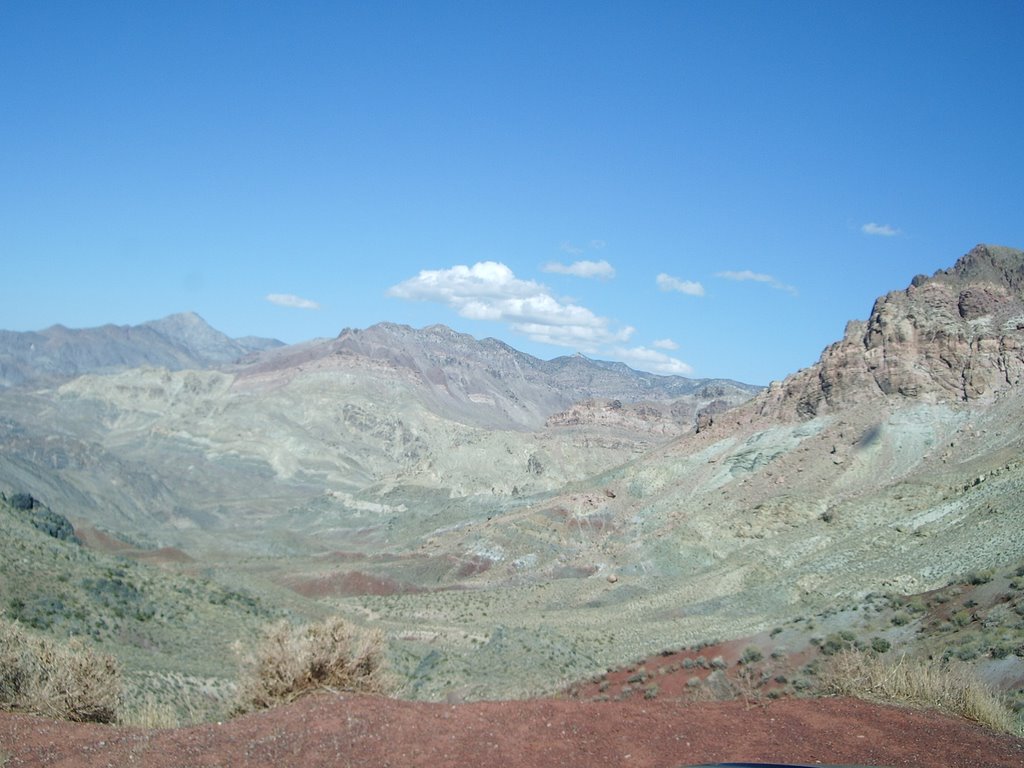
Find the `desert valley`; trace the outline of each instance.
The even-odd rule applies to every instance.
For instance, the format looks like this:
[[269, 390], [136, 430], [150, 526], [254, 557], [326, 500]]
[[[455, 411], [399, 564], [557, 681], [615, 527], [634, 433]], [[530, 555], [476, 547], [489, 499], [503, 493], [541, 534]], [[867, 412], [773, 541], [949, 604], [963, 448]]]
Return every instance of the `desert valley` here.
[[0, 590], [4, 620], [55, 642], [72, 638], [116, 659], [122, 677], [121, 722], [166, 725], [212, 722], [229, 716], [242, 662], [264, 629], [283, 619], [294, 626], [334, 617], [380, 638], [391, 698], [453, 703], [549, 697], [624, 704], [734, 700], [780, 702], [821, 694], [827, 664], [840, 652], [963, 666], [1002, 697], [1008, 730], [1020, 736], [1024, 677], [1024, 252], [979, 245], [955, 263], [883, 296], [810, 366], [764, 388], [734, 381], [648, 374], [578, 355], [542, 361], [492, 339], [479, 340], [438, 325], [420, 329], [384, 323], [294, 345], [256, 338], [230, 339], [191, 313], [133, 326], [0, 333]]

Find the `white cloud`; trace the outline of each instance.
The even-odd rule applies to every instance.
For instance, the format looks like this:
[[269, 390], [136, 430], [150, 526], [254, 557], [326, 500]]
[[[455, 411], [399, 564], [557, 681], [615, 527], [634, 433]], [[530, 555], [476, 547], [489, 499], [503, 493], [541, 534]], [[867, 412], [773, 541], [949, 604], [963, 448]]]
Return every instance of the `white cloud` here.
[[598, 261], [580, 260], [568, 265], [556, 262], [550, 262], [542, 267], [543, 272], [571, 275], [579, 277], [608, 279], [614, 277], [616, 270], [605, 260]]
[[592, 239], [589, 244], [590, 248], [596, 250], [603, 249], [607, 245], [606, 241], [599, 239]]
[[656, 279], [657, 285], [663, 291], [675, 291], [689, 295], [696, 296], [704, 296], [704, 288], [701, 283], [693, 281], [683, 280], [661, 272]]
[[538, 323], [513, 323], [511, 327], [515, 330], [528, 336], [533, 340], [538, 342], [593, 352], [610, 343], [626, 343], [636, 330], [631, 326], [627, 326], [615, 332], [610, 332], [606, 328], [576, 325], [546, 325]]
[[741, 271], [724, 271], [716, 273], [716, 276], [737, 281], [752, 281], [768, 283], [772, 283], [777, 282], [775, 278], [770, 275], [760, 273], [756, 273], [750, 270], [745, 270]]
[[795, 296], [799, 294], [796, 287], [783, 283], [774, 277], [768, 274], [758, 273], [748, 270], [740, 271], [724, 271], [716, 273], [715, 276], [735, 281], [752, 281], [766, 284], [775, 289], [787, 292]]
[[618, 359], [634, 368], [660, 374], [690, 376], [693, 372], [692, 367], [686, 363], [665, 353], [639, 346], [632, 348], [617, 348], [612, 351]]
[[291, 294], [268, 294], [265, 298], [266, 301], [279, 306], [311, 310], [316, 310], [321, 307], [317, 302]]
[[652, 342], [654, 348], [626, 346], [636, 330], [631, 326], [612, 328], [609, 319], [597, 315], [587, 308], [552, 295], [547, 287], [535, 281], [519, 279], [506, 265], [496, 262], [480, 262], [471, 266], [457, 265], [447, 269], [427, 270], [390, 288], [387, 295], [404, 299], [438, 302], [456, 310], [462, 317], [502, 322], [534, 341], [578, 350], [621, 361], [638, 369], [666, 375], [690, 375], [694, 372], [688, 364], [661, 351], [678, 349], [678, 345], [669, 338]]
[[891, 237], [901, 234], [901, 230], [888, 225], [881, 225], [874, 222], [870, 222], [862, 225], [861, 230], [864, 234], [876, 236]]
[[612, 331], [609, 319], [597, 315], [587, 308], [552, 296], [548, 288], [532, 280], [521, 280], [503, 263], [488, 261], [469, 266], [457, 265], [447, 269], [422, 271], [416, 276], [391, 287], [387, 294], [402, 299], [438, 302], [450, 307], [466, 318], [504, 322], [535, 341], [589, 351], [608, 344], [626, 342], [635, 330], [631, 326]]

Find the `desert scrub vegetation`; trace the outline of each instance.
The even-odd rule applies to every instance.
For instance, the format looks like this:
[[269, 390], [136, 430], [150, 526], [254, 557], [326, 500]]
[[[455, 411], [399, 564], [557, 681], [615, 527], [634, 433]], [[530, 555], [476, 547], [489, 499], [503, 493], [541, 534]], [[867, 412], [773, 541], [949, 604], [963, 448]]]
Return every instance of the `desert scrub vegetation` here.
[[253, 653], [243, 658], [236, 699], [232, 712], [238, 714], [288, 703], [304, 695], [321, 689], [376, 693], [384, 693], [391, 687], [384, 669], [384, 643], [382, 633], [359, 630], [340, 617], [332, 617], [320, 622], [294, 626], [283, 620], [270, 626]]
[[116, 720], [122, 693], [121, 675], [115, 658], [91, 649], [75, 638], [64, 644], [30, 632], [16, 622], [0, 619], [0, 708], [78, 722], [112, 723]]
[[46, 533], [33, 525], [24, 512], [14, 509], [8, 500], [0, 499], [0, 613], [23, 626], [62, 640], [74, 636], [119, 658], [129, 687], [136, 671], [177, 672], [196, 678], [234, 679], [237, 659], [230, 651], [227, 638], [258, 636], [261, 627], [285, 614], [285, 610], [264, 597], [259, 584], [251, 584], [227, 572], [204, 570], [201, 575], [173, 563], [157, 566], [125, 556], [98, 551]]
[[999, 731], [1022, 735], [1021, 725], [1010, 709], [994, 690], [982, 682], [967, 665], [953, 661], [940, 662], [903, 656], [895, 660], [889, 660], [863, 651], [848, 649], [836, 653], [821, 667], [820, 679], [825, 692], [879, 701], [902, 703], [957, 715]]

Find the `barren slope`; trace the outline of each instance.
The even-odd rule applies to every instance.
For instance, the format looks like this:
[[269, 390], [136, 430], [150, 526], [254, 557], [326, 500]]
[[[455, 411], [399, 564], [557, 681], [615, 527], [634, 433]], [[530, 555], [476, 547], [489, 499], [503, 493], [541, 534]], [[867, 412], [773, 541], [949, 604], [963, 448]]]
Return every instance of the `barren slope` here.
[[854, 700], [787, 700], [760, 707], [733, 702], [686, 706], [667, 702], [603, 704], [558, 701], [488, 702], [458, 705], [413, 703], [382, 699], [322, 694], [286, 707], [224, 723], [167, 731], [124, 730], [100, 726], [59, 724], [29, 717], [0, 715], [0, 748], [7, 754], [8, 766], [97, 766], [141, 764], [154, 768], [188, 766], [302, 766], [308, 768], [335, 766], [455, 767], [484, 764], [521, 768], [547, 766], [676, 768], [690, 764], [726, 761], [850, 764], [884, 766], [927, 766], [931, 768], [1010, 768], [1024, 763], [1024, 743], [1011, 737], [992, 734], [966, 722], [933, 714], [875, 706]]

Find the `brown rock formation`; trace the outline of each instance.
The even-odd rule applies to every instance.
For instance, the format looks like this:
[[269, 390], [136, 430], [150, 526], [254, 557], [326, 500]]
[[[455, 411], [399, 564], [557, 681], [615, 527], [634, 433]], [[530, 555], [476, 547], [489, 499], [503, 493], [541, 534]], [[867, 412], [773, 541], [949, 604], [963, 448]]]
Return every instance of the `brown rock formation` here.
[[891, 292], [875, 301], [869, 320], [849, 322], [842, 340], [826, 348], [818, 363], [773, 384], [748, 406], [756, 416], [793, 416], [804, 419], [851, 405], [892, 397], [915, 398], [930, 401], [964, 402], [992, 396], [1024, 381], [1024, 252], [1004, 247], [978, 245], [951, 267], [930, 277], [917, 276], [905, 290]]

